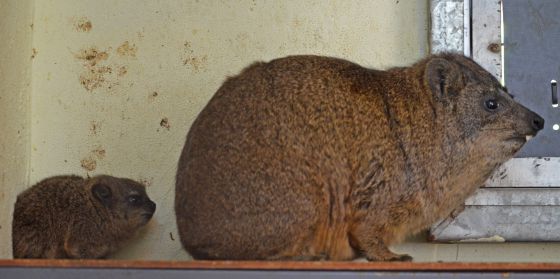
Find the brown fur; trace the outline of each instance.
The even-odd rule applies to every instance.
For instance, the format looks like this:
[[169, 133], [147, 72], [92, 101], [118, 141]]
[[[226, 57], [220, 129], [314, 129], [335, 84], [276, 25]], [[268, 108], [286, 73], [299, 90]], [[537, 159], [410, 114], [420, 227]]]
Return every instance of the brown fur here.
[[130, 238], [137, 229], [149, 221], [155, 210], [155, 205], [146, 194], [144, 186], [132, 180], [104, 175], [86, 179], [76, 176], [58, 176], [45, 179], [19, 195], [15, 204], [13, 226], [13, 254], [15, 258], [104, 258], [121, 246], [122, 242]]
[[[483, 183], [495, 168], [515, 154], [525, 142], [525, 135], [535, 135], [542, 127], [543, 119], [515, 102], [492, 76], [471, 60], [460, 55], [444, 54], [429, 57], [409, 67], [381, 71], [370, 69], [339, 59], [315, 56], [294, 56], [251, 65], [239, 75], [228, 79], [217, 92], [192, 125], [178, 165], [175, 207], [182, 245], [197, 259], [315, 259], [348, 260], [363, 255], [370, 260], [411, 260], [410, 256], [393, 254], [387, 247], [410, 235], [424, 229], [456, 208]], [[485, 102], [490, 97], [501, 103], [496, 112], [485, 109]]]

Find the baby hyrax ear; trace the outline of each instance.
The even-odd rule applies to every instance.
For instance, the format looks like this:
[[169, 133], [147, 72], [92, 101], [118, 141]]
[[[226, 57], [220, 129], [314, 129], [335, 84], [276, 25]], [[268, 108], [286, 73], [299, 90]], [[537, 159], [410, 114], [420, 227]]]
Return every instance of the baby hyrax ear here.
[[444, 101], [448, 98], [456, 95], [465, 87], [465, 83], [463, 75], [458, 65], [444, 58], [432, 58], [427, 62], [424, 74], [425, 80], [431, 92], [433, 93], [437, 100]]
[[112, 197], [112, 192], [109, 186], [106, 185], [101, 183], [96, 183], [98, 184], [93, 185], [92, 190], [91, 190], [93, 195], [101, 202], [105, 205], [109, 205]]

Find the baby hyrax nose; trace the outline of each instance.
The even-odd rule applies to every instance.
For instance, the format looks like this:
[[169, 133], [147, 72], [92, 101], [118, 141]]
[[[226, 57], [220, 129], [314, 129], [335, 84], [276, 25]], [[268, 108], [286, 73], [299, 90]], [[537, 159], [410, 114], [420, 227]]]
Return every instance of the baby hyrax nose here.
[[544, 125], [544, 119], [538, 115], [535, 115], [532, 121], [532, 128], [533, 128], [535, 132], [537, 132], [543, 129]]
[[155, 212], [156, 208], [156, 204], [154, 202], [150, 201], [148, 203], [148, 207], [149, 211], [153, 214]]

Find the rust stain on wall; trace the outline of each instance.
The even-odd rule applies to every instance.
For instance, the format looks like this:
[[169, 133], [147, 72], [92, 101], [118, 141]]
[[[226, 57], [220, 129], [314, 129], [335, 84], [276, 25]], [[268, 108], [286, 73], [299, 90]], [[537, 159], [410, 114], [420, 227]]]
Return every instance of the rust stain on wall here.
[[[110, 47], [104, 50], [100, 50], [95, 47], [90, 47], [82, 50], [74, 55], [77, 59], [81, 60], [85, 70], [79, 75], [79, 80], [83, 87], [88, 91], [93, 91], [98, 88], [103, 88], [110, 89], [120, 84], [119, 79], [127, 75], [129, 69], [128, 66], [114, 61], [117, 57], [128, 56], [136, 57], [136, 48], [133, 44], [132, 47], [127, 41], [116, 50], [116, 55], [111, 56], [109, 53], [111, 52], [112, 48]], [[112, 60], [112, 64], [108, 62]]]
[[86, 157], [80, 161], [81, 165], [81, 167], [88, 171], [92, 171], [96, 169], [97, 165], [97, 163], [94, 159], [90, 157]]
[[128, 70], [128, 67], [126, 66], [120, 66], [118, 69], [117, 76], [120, 77], [121, 77], [127, 74]]
[[105, 158], [106, 154], [106, 150], [101, 146], [99, 146], [92, 150], [91, 150], [89, 155], [84, 158], [80, 161], [81, 165], [81, 167], [88, 171], [92, 171], [96, 169], [97, 165], [97, 160], [101, 160]]
[[199, 72], [199, 71], [204, 69], [207, 67], [208, 59], [207, 55], [203, 55], [201, 56], [195, 55], [194, 50], [193, 50], [190, 42], [186, 41], [184, 44], [184, 52], [183, 65], [187, 66], [190, 68], [195, 72]]
[[83, 32], [89, 32], [92, 28], [93, 26], [90, 20], [89, 20], [85, 17], [83, 17], [77, 20], [76, 21], [74, 25], [76, 30], [76, 31]]
[[91, 121], [90, 124], [90, 134], [95, 136], [96, 135], [100, 132], [101, 127], [101, 123], [96, 121]]
[[148, 100], [151, 102], [155, 101], [155, 100], [158, 96], [159, 95], [158, 92], [155, 91], [151, 93], [148, 96]]
[[89, 47], [91, 48], [83, 49], [78, 53], [74, 56], [77, 58], [84, 61], [84, 64], [88, 66], [95, 66], [100, 62], [108, 59], [109, 55], [107, 51], [100, 51], [95, 47]]
[[85, 89], [89, 91], [92, 91], [97, 88], [101, 87], [106, 80], [106, 74], [110, 74], [112, 72], [112, 68], [108, 66], [100, 64], [108, 59], [109, 55], [107, 51], [100, 51], [93, 47], [89, 47], [91, 48], [81, 50], [78, 54], [75, 55], [76, 58], [82, 60], [85, 71], [80, 74], [79, 79], [80, 82]]
[[31, 60], [32, 59], [34, 59], [38, 53], [37, 49], [36, 48], [32, 48]]
[[130, 45], [129, 41], [126, 41], [120, 45], [117, 49], [117, 54], [119, 54], [121, 56], [126, 56], [135, 57], [136, 55], [137, 48], [135, 44]]
[[92, 68], [80, 75], [80, 82], [86, 90], [91, 91], [97, 88], [102, 86], [102, 85], [106, 80], [104, 75], [112, 73], [112, 68], [107, 66], [100, 67]]
[[256, 0], [253, 0], [251, 3], [250, 7], [249, 8], [249, 9], [252, 13], [255, 9], [257, 5]]
[[104, 158], [106, 154], [106, 150], [100, 146], [90, 152], [92, 152], [92, 155], [96, 156], [98, 159], [102, 159]]
[[169, 121], [167, 117], [163, 117], [161, 121], [160, 122], [160, 126], [166, 128], [168, 131], [170, 128], [170, 126]]

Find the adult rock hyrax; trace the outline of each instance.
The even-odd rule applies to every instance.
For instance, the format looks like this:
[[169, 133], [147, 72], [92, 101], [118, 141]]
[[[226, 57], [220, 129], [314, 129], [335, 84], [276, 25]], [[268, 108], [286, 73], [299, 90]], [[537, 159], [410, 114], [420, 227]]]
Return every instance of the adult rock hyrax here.
[[130, 179], [102, 175], [86, 179], [76, 176], [58, 176], [45, 179], [19, 195], [15, 204], [13, 224], [13, 258], [104, 258], [121, 246], [123, 242], [133, 236], [135, 231], [150, 220], [157, 206], [148, 198], [144, 186]]
[[369, 260], [411, 260], [411, 256], [394, 254], [387, 247], [426, 228], [455, 209], [487, 179], [495, 168], [513, 156], [530, 137], [543, 128], [544, 119], [516, 102], [494, 77], [470, 59], [456, 54], [432, 55], [411, 66], [383, 71], [365, 68], [345, 60], [315, 56], [292, 56], [249, 66], [237, 76], [227, 79], [192, 124], [178, 165], [175, 208], [180, 236], [184, 248], [196, 259], [314, 259], [347, 260], [363, 255]]

